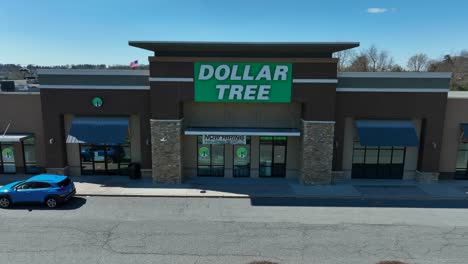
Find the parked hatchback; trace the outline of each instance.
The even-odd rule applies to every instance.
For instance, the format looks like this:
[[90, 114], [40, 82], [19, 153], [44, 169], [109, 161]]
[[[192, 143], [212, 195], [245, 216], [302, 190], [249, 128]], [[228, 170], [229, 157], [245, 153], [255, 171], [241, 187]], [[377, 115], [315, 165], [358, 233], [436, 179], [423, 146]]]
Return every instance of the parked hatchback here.
[[24, 181], [19, 181], [8, 184], [0, 188], [0, 207], [5, 208], [17, 203], [43, 203], [50, 208], [54, 208], [68, 200], [75, 195], [76, 191], [75, 187], [70, 178], [66, 176], [47, 174], [42, 174], [40, 175], [34, 176]]

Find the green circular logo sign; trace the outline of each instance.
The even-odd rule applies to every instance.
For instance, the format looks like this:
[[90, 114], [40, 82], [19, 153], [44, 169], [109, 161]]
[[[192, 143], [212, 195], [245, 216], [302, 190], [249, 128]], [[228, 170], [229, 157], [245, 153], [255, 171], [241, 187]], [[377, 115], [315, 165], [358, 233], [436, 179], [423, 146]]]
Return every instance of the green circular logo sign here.
[[3, 148], [2, 155], [4, 160], [10, 160], [13, 156], [13, 150], [10, 148], [5, 148], [4, 150]]
[[103, 102], [102, 98], [98, 97], [94, 97], [92, 101], [92, 103], [94, 107], [98, 108], [102, 107], [103, 103]]
[[207, 147], [200, 147], [199, 150], [199, 156], [203, 158], [207, 158], [209, 155], [209, 148]]
[[239, 158], [243, 158], [242, 159], [247, 157], [247, 149], [244, 147], [239, 147], [236, 152], [236, 154]]

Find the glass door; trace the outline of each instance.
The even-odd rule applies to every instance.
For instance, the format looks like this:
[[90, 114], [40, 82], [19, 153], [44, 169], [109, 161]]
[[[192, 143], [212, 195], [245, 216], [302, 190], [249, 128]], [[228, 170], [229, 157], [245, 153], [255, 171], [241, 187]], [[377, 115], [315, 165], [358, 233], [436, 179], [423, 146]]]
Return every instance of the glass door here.
[[92, 145], [80, 144], [81, 171], [83, 175], [128, 175], [128, 166], [131, 161], [130, 150], [130, 145], [125, 144], [123, 145]]
[[236, 177], [250, 177], [250, 137], [247, 137], [247, 141], [245, 145], [233, 145], [233, 176]]
[[29, 174], [33, 174], [38, 173], [37, 162], [36, 158], [35, 145], [35, 139], [33, 138], [28, 138], [22, 142], [24, 159], [25, 169], [25, 173]]
[[14, 154], [13, 144], [9, 143], [2, 143], [4, 144], [0, 144], [1, 158], [0, 162], [1, 172], [7, 174], [12, 174], [16, 173], [15, 155]]
[[265, 136], [260, 138], [260, 142], [259, 177], [286, 177], [286, 165], [287, 143], [287, 137], [273, 137]]

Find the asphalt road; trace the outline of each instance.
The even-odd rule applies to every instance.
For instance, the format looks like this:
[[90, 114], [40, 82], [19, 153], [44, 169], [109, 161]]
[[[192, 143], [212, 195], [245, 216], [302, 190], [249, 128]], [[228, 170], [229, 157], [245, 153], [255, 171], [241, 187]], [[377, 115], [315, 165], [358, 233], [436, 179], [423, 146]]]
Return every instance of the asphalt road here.
[[468, 264], [468, 217], [467, 202], [445, 201], [446, 205], [456, 204], [455, 208], [442, 208], [443, 204], [412, 202], [401, 204], [378, 201], [282, 200], [217, 199], [209, 198], [128, 198], [76, 197], [69, 204], [58, 210], [50, 210], [39, 206], [29, 205], [0, 211], [0, 263], [48, 263], [133, 263], [248, 263], [255, 260], [268, 260], [278, 263], [356, 264], [375, 263], [381, 260], [403, 260], [409, 263], [440, 264], [445, 263]]

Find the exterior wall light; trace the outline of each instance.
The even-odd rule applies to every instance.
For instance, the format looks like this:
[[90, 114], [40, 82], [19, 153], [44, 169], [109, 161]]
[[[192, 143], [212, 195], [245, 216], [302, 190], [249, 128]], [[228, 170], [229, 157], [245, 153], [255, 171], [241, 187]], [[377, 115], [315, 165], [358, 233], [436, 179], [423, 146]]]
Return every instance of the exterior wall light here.
[[49, 144], [54, 144], [55, 143], [55, 139], [54, 138], [50, 138], [49, 140]]
[[434, 140], [432, 143], [433, 149], [437, 149], [437, 144]]

